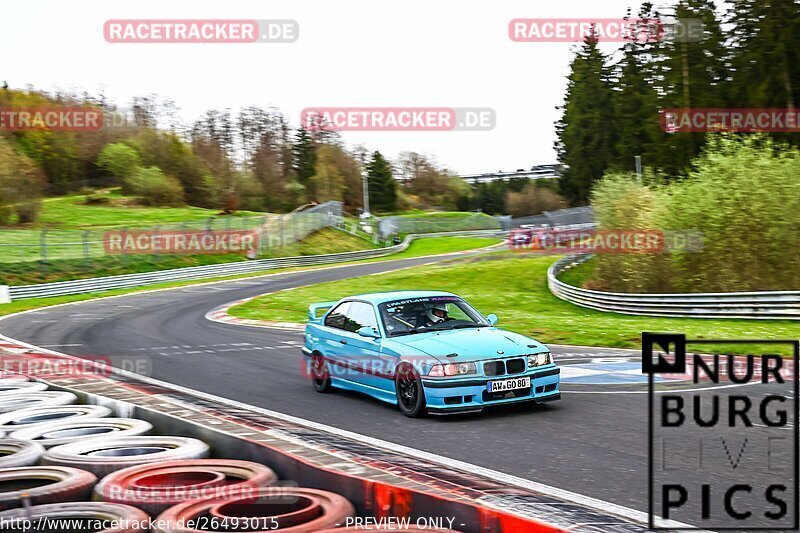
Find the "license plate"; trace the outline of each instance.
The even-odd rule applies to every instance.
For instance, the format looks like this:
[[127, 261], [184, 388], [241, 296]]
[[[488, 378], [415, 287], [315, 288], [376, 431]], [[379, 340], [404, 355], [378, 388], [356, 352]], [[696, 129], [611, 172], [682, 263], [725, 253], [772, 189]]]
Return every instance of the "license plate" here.
[[522, 378], [517, 378], [498, 381], [489, 381], [487, 384], [487, 392], [502, 392], [531, 387], [530, 377], [520, 377]]

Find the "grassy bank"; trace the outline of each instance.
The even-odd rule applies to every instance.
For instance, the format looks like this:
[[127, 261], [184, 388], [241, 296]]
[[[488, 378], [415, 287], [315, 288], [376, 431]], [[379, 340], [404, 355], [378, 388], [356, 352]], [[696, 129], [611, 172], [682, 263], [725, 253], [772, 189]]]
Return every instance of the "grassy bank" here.
[[[694, 339], [755, 338], [800, 339], [800, 323], [791, 321], [717, 320], [628, 316], [585, 309], [560, 300], [551, 294], [546, 284], [546, 271], [556, 258], [550, 256], [538, 257], [502, 252], [479, 257], [428, 266], [422, 269], [409, 269], [381, 275], [327, 283], [267, 295], [231, 309], [231, 314], [238, 317], [291, 322], [305, 322], [308, 303], [333, 300], [352, 294], [356, 286], [359, 293], [406, 289], [431, 289], [451, 291], [464, 297], [484, 314], [497, 313], [504, 328], [530, 335], [544, 342], [598, 346], [639, 348], [641, 331], [681, 332]], [[753, 347], [741, 346], [725, 346], [733, 352], [742, 353]]]
[[[82, 301], [111, 296], [129, 294], [149, 290], [172, 288], [231, 279], [241, 279], [285, 272], [312, 270], [320, 268], [326, 268], [326, 265], [309, 267], [294, 267], [230, 276], [186, 281], [162, 283], [141, 287], [122, 289], [97, 293], [21, 300], [7, 304], [0, 304], [0, 316], [28, 310], [66, 303]], [[498, 239], [443, 237], [422, 240], [413, 242], [407, 250], [401, 253], [367, 260], [342, 263], [335, 266], [345, 266], [351, 264], [392, 260], [474, 249], [492, 245], [498, 243]]]
[[[50, 262], [44, 265], [37, 261], [0, 263], [0, 284], [17, 285], [43, 283], [123, 274], [147, 272], [176, 268], [235, 262], [244, 260], [242, 254], [210, 254], [190, 255], [162, 254], [160, 255], [108, 255], [92, 258], [88, 262], [81, 259], [63, 259]], [[268, 248], [258, 258], [270, 258], [337, 253], [369, 249], [375, 247], [369, 242], [360, 238], [332, 228], [324, 228], [295, 243]]]

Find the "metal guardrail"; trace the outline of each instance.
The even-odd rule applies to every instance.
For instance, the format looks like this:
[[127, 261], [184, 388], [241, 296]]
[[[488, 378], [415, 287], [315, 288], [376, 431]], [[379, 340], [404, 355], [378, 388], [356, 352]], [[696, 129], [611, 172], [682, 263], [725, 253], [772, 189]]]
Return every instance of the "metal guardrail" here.
[[320, 265], [379, 257], [403, 251], [417, 238], [444, 236], [483, 236], [496, 235], [498, 231], [473, 231], [432, 233], [421, 235], [409, 235], [399, 244], [390, 247], [332, 254], [303, 256], [244, 261], [165, 270], [50, 283], [8, 287], [12, 300], [90, 293], [157, 283], [229, 276], [287, 267]]
[[721, 293], [638, 294], [597, 291], [576, 287], [559, 280], [557, 276], [566, 270], [586, 261], [591, 255], [567, 256], [557, 261], [548, 269], [547, 276], [549, 289], [555, 296], [579, 306], [601, 311], [635, 315], [666, 317], [723, 318], [761, 319], [787, 319], [800, 320], [800, 291], [727, 292]]

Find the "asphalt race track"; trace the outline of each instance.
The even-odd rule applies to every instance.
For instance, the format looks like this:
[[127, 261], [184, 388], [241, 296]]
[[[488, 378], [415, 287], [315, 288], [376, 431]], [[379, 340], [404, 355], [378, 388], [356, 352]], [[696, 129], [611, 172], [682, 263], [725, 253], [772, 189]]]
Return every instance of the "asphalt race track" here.
[[[539, 407], [526, 405], [487, 410], [482, 414], [409, 420], [392, 407], [354, 393], [316, 394], [301, 373], [301, 333], [218, 323], [204, 318], [208, 311], [235, 300], [282, 289], [381, 272], [431, 262], [433, 258], [416, 258], [275, 275], [112, 298], [40, 310], [0, 321], [0, 333], [25, 342], [79, 356], [108, 356], [118, 366], [132, 370], [131, 363], [146, 361], [151, 376], [161, 380], [459, 460], [636, 509], [647, 511], [647, 401], [645, 377], [641, 374], [640, 355], [633, 350], [555, 346], [551, 348], [562, 368], [563, 400]], [[698, 479], [690, 462], [677, 466], [688, 480], [706, 481], [707, 473]], [[664, 387], [692, 387], [691, 383], [677, 381]], [[720, 465], [720, 479], [725, 477], [724, 465]], [[737, 389], [727, 387], [720, 394]]]

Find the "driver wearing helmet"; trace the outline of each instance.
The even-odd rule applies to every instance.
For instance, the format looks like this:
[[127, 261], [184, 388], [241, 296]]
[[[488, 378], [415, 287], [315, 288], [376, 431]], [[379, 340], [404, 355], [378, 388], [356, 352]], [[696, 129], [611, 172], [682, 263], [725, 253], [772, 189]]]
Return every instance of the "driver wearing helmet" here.
[[427, 308], [424, 314], [425, 316], [425, 320], [423, 326], [428, 327], [447, 321], [449, 318], [446, 304], [442, 303], [436, 303]]

